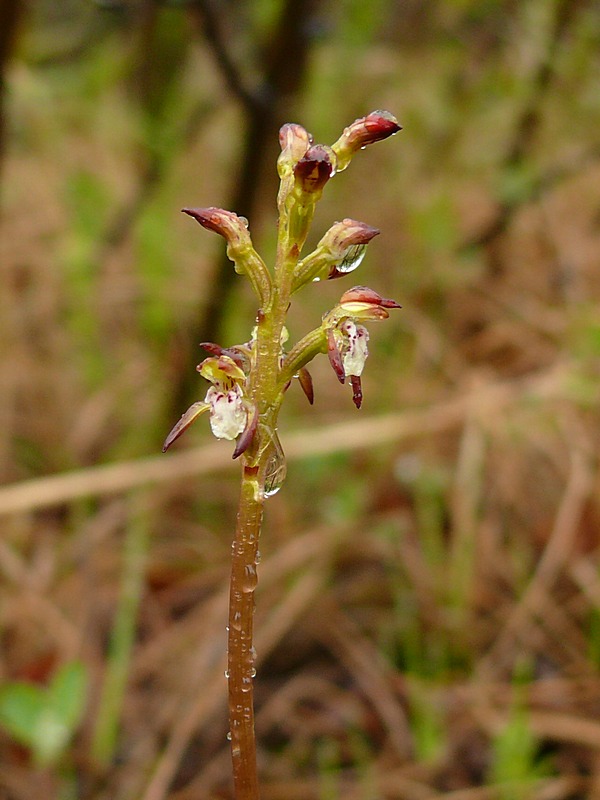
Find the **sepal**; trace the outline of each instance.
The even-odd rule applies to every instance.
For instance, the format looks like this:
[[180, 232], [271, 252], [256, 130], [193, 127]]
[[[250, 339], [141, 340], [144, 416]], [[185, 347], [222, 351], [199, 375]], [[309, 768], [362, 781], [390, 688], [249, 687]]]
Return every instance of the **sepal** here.
[[173, 442], [183, 434], [199, 416], [210, 408], [209, 402], [195, 402], [182, 416], [169, 433], [166, 438], [162, 448], [162, 453], [166, 452]]

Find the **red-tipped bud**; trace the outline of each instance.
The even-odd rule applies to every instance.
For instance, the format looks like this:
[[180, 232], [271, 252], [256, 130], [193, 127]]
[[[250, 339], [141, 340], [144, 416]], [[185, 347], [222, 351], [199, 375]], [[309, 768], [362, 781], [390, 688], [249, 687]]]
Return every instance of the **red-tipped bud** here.
[[332, 247], [341, 251], [346, 248], [355, 245], [366, 245], [376, 236], [380, 233], [379, 229], [362, 222], [348, 218], [344, 218], [341, 222], [336, 222], [329, 230], [326, 236], [331, 237]]
[[337, 171], [341, 171], [347, 167], [352, 157], [358, 150], [376, 142], [381, 141], [398, 132], [401, 128], [397, 120], [389, 111], [375, 111], [362, 118], [356, 120], [344, 130], [343, 134], [332, 147], [337, 157]]
[[304, 155], [294, 167], [294, 173], [296, 181], [296, 185], [304, 193], [311, 194], [320, 193], [329, 179], [332, 175], [334, 170], [330, 149], [321, 145], [316, 145], [309, 148]]
[[379, 230], [362, 222], [346, 218], [340, 222], [336, 222], [321, 239], [315, 250], [298, 265], [294, 278], [293, 291], [312, 280], [331, 279], [341, 277], [352, 272], [361, 264], [366, 252], [366, 246], [375, 236], [379, 234]]
[[205, 208], [182, 209], [183, 213], [189, 215], [205, 228], [219, 234], [227, 240], [227, 255], [234, 264], [235, 271], [239, 274], [244, 274], [248, 276], [262, 305], [268, 301], [271, 290], [271, 280], [266, 266], [254, 249], [248, 227], [248, 220], [232, 212], [219, 208], [209, 207]]
[[190, 216], [206, 229], [217, 233], [224, 237], [229, 243], [238, 245], [244, 243], [249, 242], [248, 223], [246, 219], [232, 212], [222, 209], [214, 207], [186, 209], [185, 207], [182, 211]]

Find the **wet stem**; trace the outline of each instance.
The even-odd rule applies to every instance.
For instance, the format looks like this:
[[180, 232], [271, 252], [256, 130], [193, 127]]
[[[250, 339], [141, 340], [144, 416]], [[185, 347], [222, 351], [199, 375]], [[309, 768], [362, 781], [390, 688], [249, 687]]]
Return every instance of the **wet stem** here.
[[294, 268], [297, 263], [297, 252], [292, 254], [286, 225], [280, 227], [274, 291], [268, 307], [262, 310], [257, 328], [256, 356], [250, 375], [250, 393], [259, 413], [258, 430], [250, 450], [245, 454], [239, 507], [232, 553], [228, 630], [228, 666], [229, 734], [231, 745], [235, 800], [258, 800], [259, 795], [256, 756], [256, 744], [254, 724], [253, 681], [255, 673], [255, 653], [253, 642], [254, 593], [257, 581], [258, 546], [263, 516], [266, 470], [270, 452], [270, 433], [275, 431], [282, 390], [279, 384], [280, 373], [281, 335], [289, 303]]
[[254, 658], [253, 639], [254, 591], [256, 584], [256, 568], [259, 536], [263, 517], [263, 499], [255, 494], [255, 480], [243, 477], [236, 530], [232, 551], [228, 632], [228, 668], [229, 720], [235, 796], [236, 800], [257, 800], [258, 793], [253, 697]]

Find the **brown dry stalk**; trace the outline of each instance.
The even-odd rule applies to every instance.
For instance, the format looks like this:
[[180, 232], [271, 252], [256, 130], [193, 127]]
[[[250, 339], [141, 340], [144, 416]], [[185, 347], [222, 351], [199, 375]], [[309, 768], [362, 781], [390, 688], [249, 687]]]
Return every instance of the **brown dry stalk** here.
[[[286, 453], [288, 461], [322, 455], [326, 455], [412, 440], [419, 437], [435, 435], [462, 425], [466, 416], [474, 406], [478, 408], [479, 419], [489, 413], [496, 415], [505, 406], [527, 396], [535, 396], [546, 399], [561, 397], [564, 369], [553, 368], [537, 374], [526, 381], [489, 382], [472, 391], [418, 410], [383, 415], [354, 422], [345, 422], [291, 433], [286, 438]], [[99, 497], [120, 494], [144, 485], [175, 484], [186, 478], [212, 474], [233, 467], [230, 455], [216, 442], [170, 455], [167, 469], [164, 458], [159, 456], [93, 467], [15, 483], [0, 487], [0, 515], [16, 514], [66, 504], [84, 497]]]

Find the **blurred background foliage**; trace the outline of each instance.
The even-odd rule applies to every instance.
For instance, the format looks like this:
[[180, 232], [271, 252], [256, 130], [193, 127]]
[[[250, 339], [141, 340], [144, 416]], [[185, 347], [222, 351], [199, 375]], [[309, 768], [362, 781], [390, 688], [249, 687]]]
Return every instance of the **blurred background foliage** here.
[[593, 0], [65, 0], [0, 0], [0, 475], [0, 637], [0, 797], [177, 800], [230, 797], [223, 668], [229, 543], [236, 510], [237, 472], [226, 443], [211, 443], [208, 426], [197, 425], [168, 458], [156, 456], [173, 421], [205, 391], [195, 371], [199, 341], [246, 342], [256, 309], [247, 285], [234, 274], [219, 242], [178, 213], [181, 206], [223, 206], [248, 217], [256, 245], [268, 260], [274, 252], [277, 131], [285, 121], [301, 121], [321, 142], [332, 143], [347, 123], [375, 108], [389, 108], [405, 127], [397, 137], [362, 154], [328, 188], [318, 210], [311, 244], [337, 219], [353, 216], [381, 229], [356, 277], [304, 290], [289, 312], [292, 341], [314, 326], [351, 283], [366, 283], [405, 306], [391, 322], [374, 330], [360, 414], [323, 359], [313, 367], [317, 403], [310, 409], [294, 385], [282, 416], [281, 437], [289, 458], [288, 482], [268, 506], [257, 607], [257, 724], [264, 800], [325, 799], [579, 800], [600, 794], [600, 484], [598, 470], [600, 431], [600, 4]]

